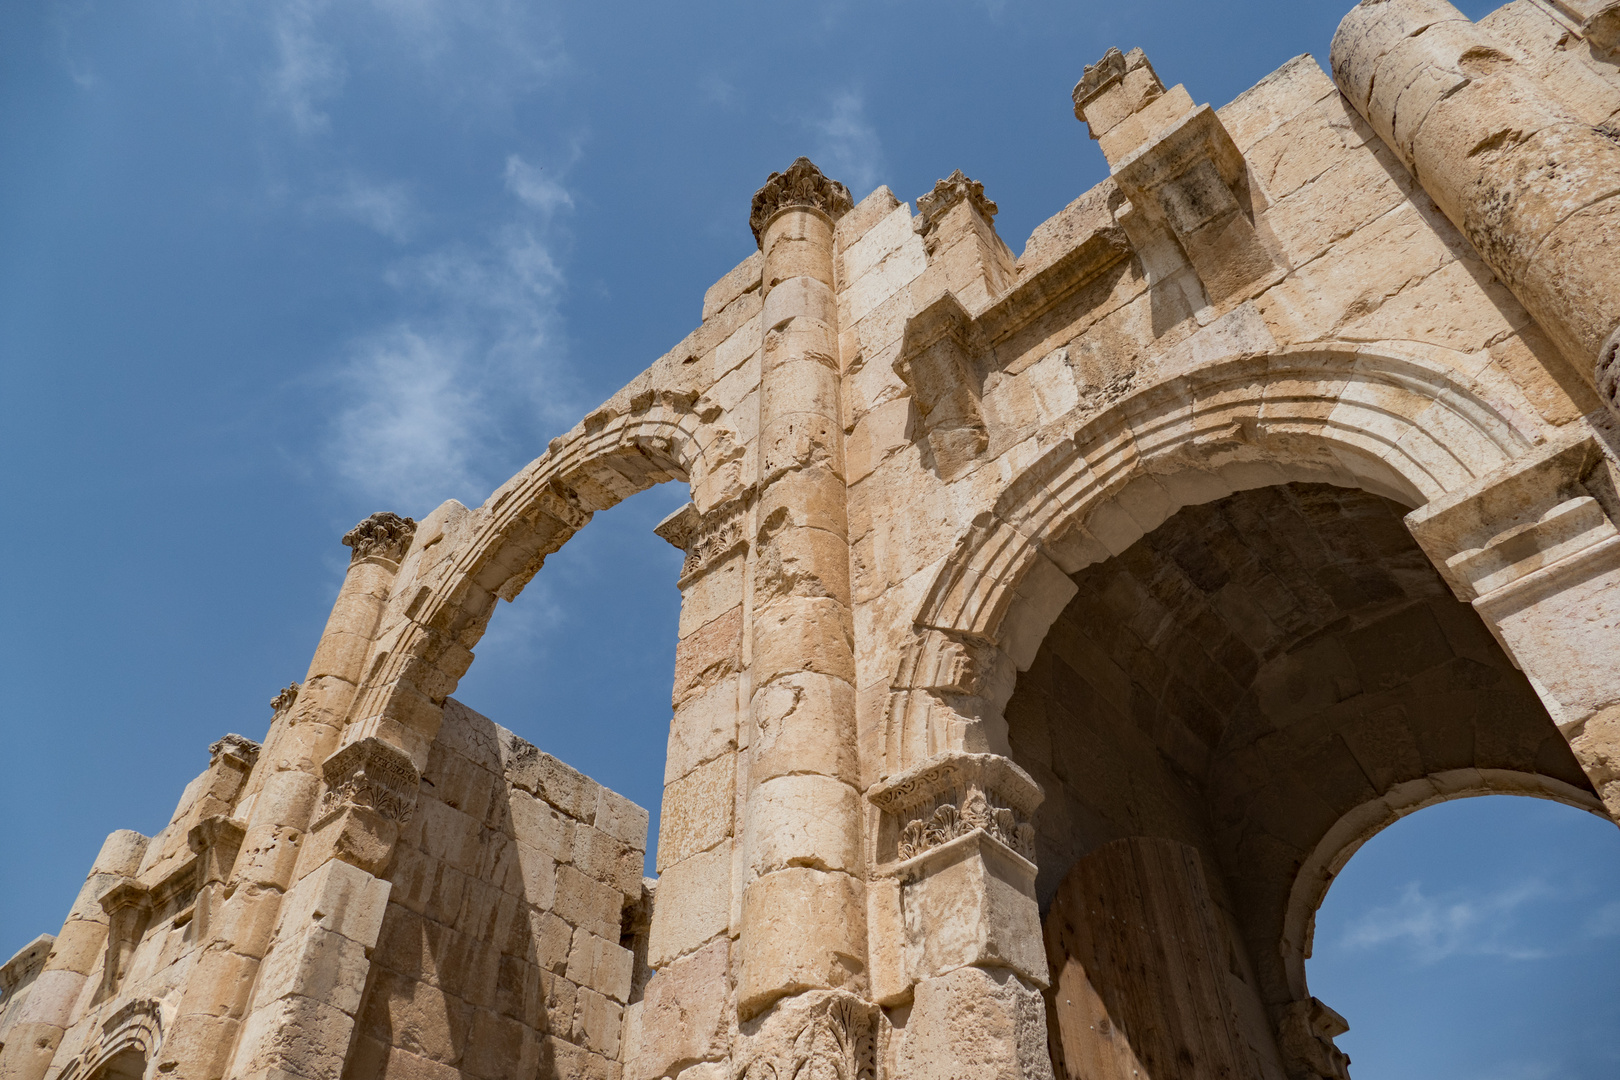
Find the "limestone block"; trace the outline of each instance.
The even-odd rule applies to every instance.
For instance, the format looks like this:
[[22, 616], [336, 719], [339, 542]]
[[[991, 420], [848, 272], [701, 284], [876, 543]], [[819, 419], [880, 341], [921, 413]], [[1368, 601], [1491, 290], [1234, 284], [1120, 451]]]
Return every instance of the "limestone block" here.
[[553, 910], [573, 926], [602, 937], [617, 937], [619, 930], [621, 912], [625, 899], [617, 889], [594, 880], [572, 866], [565, 865], [557, 868], [556, 883], [556, 897]]
[[761, 317], [761, 325], [768, 331], [793, 318], [809, 318], [830, 326], [837, 326], [836, 302], [830, 285], [808, 277], [799, 276], [786, 279], [772, 288], [765, 297]]
[[743, 602], [746, 563], [741, 548], [734, 555], [709, 562], [698, 576], [683, 579], [682, 600], [678, 632], [682, 638], [690, 635], [701, 627], [728, 613]]
[[425, 793], [430, 792], [442, 802], [481, 822], [486, 817], [498, 783], [497, 777], [488, 769], [475, 764], [466, 758], [435, 743], [422, 777]]
[[642, 1080], [673, 1076], [692, 1063], [724, 1060], [729, 1049], [727, 1031], [729, 988], [729, 942], [720, 939], [685, 959], [661, 967], [646, 987], [641, 1016], [641, 1043], [635, 1058], [636, 1077]]
[[666, 785], [686, 775], [702, 764], [736, 750], [740, 684], [737, 675], [731, 675], [684, 701], [675, 709], [669, 739], [664, 780]]
[[783, 475], [761, 493], [757, 517], [760, 522], [761, 540], [785, 527], [814, 529], [841, 535], [848, 530], [844, 485], [826, 465], [814, 465]]
[[575, 984], [588, 987], [621, 1003], [627, 1000], [630, 992], [634, 958], [633, 953], [614, 942], [580, 930], [575, 934], [567, 966], [567, 977]]
[[569, 858], [573, 847], [573, 833], [575, 823], [551, 805], [523, 791], [515, 790], [508, 794], [513, 833], [519, 842], [554, 860], [564, 861]]
[[277, 931], [277, 943], [291, 941], [309, 929], [316, 927], [341, 935], [368, 948], [376, 945], [392, 885], [346, 863], [333, 860], [302, 879], [282, 900]]
[[863, 811], [859, 793], [850, 785], [835, 778], [810, 774], [785, 775], [754, 784], [748, 795], [745, 840], [751, 874], [764, 875], [788, 866], [815, 866], [822, 869], [859, 873], [864, 862], [859, 827]]
[[475, 1012], [461, 1065], [463, 1071], [476, 1077], [495, 1078], [507, 1076], [521, 1057], [525, 1031], [523, 1024], [489, 1010], [480, 1009]]
[[752, 704], [755, 731], [750, 749], [750, 775], [756, 783], [792, 773], [807, 772], [838, 779], [848, 784], [858, 784], [858, 762], [852, 720], [855, 714], [855, 690], [845, 680], [812, 673], [784, 675], [756, 691]]
[[830, 597], [845, 601], [850, 595], [848, 541], [844, 535], [815, 528], [794, 528], [779, 517], [762, 522], [758, 556], [754, 565], [753, 595], [757, 606], [791, 597]]
[[904, 923], [899, 880], [893, 877], [880, 877], [867, 882], [868, 949], [871, 993], [873, 1000], [885, 1006], [903, 1004], [909, 997], [913, 985], [906, 968]]
[[1018, 584], [1013, 608], [1003, 620], [1001, 631], [1001, 647], [1020, 670], [1027, 670], [1052, 623], [1075, 594], [1077, 587], [1064, 571], [1045, 556], [1036, 556]]
[[511, 785], [542, 799], [569, 817], [589, 825], [594, 818], [598, 785], [572, 768], [528, 744], [514, 739], [514, 746], [505, 764], [506, 778]]
[[865, 901], [863, 881], [849, 874], [793, 866], [753, 880], [744, 891], [742, 912], [741, 965], [738, 988], [738, 1009], [741, 1016], [752, 1016], [778, 997], [814, 989], [849, 989], [856, 993], [865, 989], [866, 947], [864, 928]]
[[1010, 967], [1035, 985], [1045, 987], [1049, 978], [1041, 936], [1039, 911], [1034, 896], [1034, 865], [976, 831], [932, 850], [903, 871], [902, 902], [906, 927], [908, 972], [913, 979], [930, 978], [959, 966]]
[[238, 1050], [230, 1074], [249, 1076], [275, 1071], [311, 1080], [340, 1080], [344, 1059], [354, 1026], [354, 1019], [330, 1004], [293, 995], [282, 998], [253, 1012], [243, 1025]]
[[578, 1043], [611, 1059], [618, 1058], [620, 1049], [620, 1036], [623, 1008], [621, 1004], [588, 987], [581, 987], [577, 993], [575, 1011], [572, 1020], [573, 1037]]
[[691, 951], [729, 928], [731, 907], [732, 841], [725, 841], [717, 847], [669, 866], [660, 875], [648, 946], [648, 963], [659, 970], [677, 957]]
[[711, 286], [705, 294], [701, 318], [706, 321], [746, 293], [758, 289], [763, 256], [755, 251]]
[[735, 802], [735, 754], [724, 754], [666, 785], [661, 812], [657, 865], [661, 873], [667, 867], [713, 847], [731, 835], [733, 806]]
[[740, 606], [730, 613], [714, 620], [678, 642], [676, 649], [675, 676], [672, 699], [677, 706], [693, 691], [706, 689], [741, 669], [742, 611]]
[[639, 896], [644, 865], [644, 852], [631, 847], [593, 827], [579, 826], [574, 831], [573, 865], [589, 876], [628, 897]]
[[260, 967], [255, 999], [260, 1005], [296, 994], [331, 1005], [353, 1017], [358, 1011], [370, 966], [367, 946], [316, 926], [298, 939], [285, 942], [274, 949]]
[[897, 1056], [899, 1074], [913, 1080], [948, 1080], [967, 1075], [1004, 1080], [1051, 1080], [1052, 1072], [1047, 1046], [1045, 1007], [1040, 991], [1023, 983], [1016, 974], [1006, 969], [991, 970], [967, 967], [919, 983]]
[[558, 974], [565, 973], [571, 951], [571, 943], [574, 931], [562, 918], [553, 912], [531, 910], [527, 915], [529, 941], [532, 945], [534, 962], [547, 971]]
[[649, 813], [626, 798], [602, 786], [598, 792], [598, 800], [594, 823], [596, 829], [640, 851], [645, 852], [648, 834]]
[[836, 676], [853, 685], [854, 676], [852, 628], [848, 608], [836, 599], [828, 597], [795, 596], [778, 600], [755, 613], [753, 670], [756, 689], [782, 676], [804, 671]]

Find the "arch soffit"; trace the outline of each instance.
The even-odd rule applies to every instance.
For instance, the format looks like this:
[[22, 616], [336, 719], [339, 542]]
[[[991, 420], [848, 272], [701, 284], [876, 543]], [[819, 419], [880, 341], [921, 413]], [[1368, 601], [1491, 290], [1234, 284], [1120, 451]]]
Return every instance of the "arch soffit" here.
[[972, 700], [961, 708], [978, 716], [998, 715], [1013, 690], [1012, 670], [1028, 668], [1047, 630], [1072, 595], [1067, 575], [1121, 553], [1184, 506], [1209, 502], [1241, 490], [1298, 481], [1364, 488], [1413, 508], [1473, 484], [1544, 441], [1538, 426], [1464, 374], [1462, 363], [1422, 351], [1316, 346], [1230, 359], [1143, 389], [1092, 417], [1040, 456], [1005, 487], [992, 510], [979, 516], [940, 569], [914, 620], [913, 635], [896, 674], [883, 772], [896, 773], [941, 750], [938, 737], [912, 731], [930, 710], [909, 699], [913, 690]]
[[1347, 813], [1324, 834], [1293, 878], [1278, 946], [1292, 999], [1307, 1000], [1306, 962], [1312, 952], [1316, 915], [1333, 881], [1361, 846], [1400, 818], [1439, 803], [1486, 795], [1522, 795], [1561, 803], [1611, 821], [1600, 800], [1595, 795], [1556, 778], [1539, 774], [1497, 769], [1462, 769], [1438, 773], [1395, 785], [1382, 796]]
[[644, 390], [616, 409], [617, 398], [593, 413], [495, 491], [480, 507], [470, 510], [450, 500], [422, 521], [400, 569], [352, 716], [360, 720], [393, 713], [396, 694], [414, 692], [437, 707], [471, 663], [471, 648], [481, 638], [497, 598], [512, 601], [550, 556], [600, 511], [661, 482], [686, 479], [695, 472], [714, 468], [707, 459], [724, 450], [705, 444], [695, 394]]

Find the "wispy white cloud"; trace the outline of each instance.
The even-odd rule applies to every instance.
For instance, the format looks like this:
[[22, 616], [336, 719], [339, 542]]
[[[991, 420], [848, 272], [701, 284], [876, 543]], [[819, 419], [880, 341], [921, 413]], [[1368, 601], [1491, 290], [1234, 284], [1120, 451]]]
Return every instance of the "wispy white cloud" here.
[[407, 184], [398, 181], [372, 182], [350, 172], [330, 190], [307, 199], [304, 207], [312, 213], [336, 216], [353, 221], [399, 243], [409, 242], [415, 232], [420, 214]]
[[554, 253], [559, 238], [552, 219], [573, 204], [561, 183], [515, 157], [508, 159], [506, 180], [517, 204], [510, 219], [483, 245], [454, 244], [395, 264], [385, 278], [422, 313], [390, 324], [357, 340], [333, 380], [344, 404], [336, 410], [325, 454], [332, 469], [353, 487], [390, 505], [423, 511], [450, 496], [478, 502], [497, 478], [489, 470], [507, 460], [503, 451], [513, 444], [536, 443], [541, 426], [576, 410], [563, 358], [558, 302], [565, 280]]
[[318, 32], [317, 21], [325, 5], [319, 0], [286, 0], [271, 8], [271, 30], [276, 60], [266, 77], [266, 89], [271, 103], [284, 112], [298, 134], [308, 135], [326, 131], [330, 126], [330, 118], [323, 108], [324, 102], [341, 90], [346, 70], [336, 44]]
[[378, 0], [341, 4], [326, 0], [271, 0], [265, 9], [275, 59], [265, 74], [266, 97], [304, 137], [332, 129], [331, 108], [353, 78], [396, 78], [406, 73], [416, 82], [432, 84], [445, 100], [462, 99], [482, 108], [532, 89], [566, 62], [553, 4], [524, 0]]
[[884, 156], [880, 136], [866, 116], [864, 96], [857, 91], [847, 90], [831, 98], [827, 113], [811, 124], [817, 135], [815, 161], [827, 174], [845, 183], [857, 200], [876, 188], [884, 168]]
[[1464, 899], [1427, 896], [1418, 883], [1408, 883], [1394, 903], [1370, 909], [1348, 926], [1340, 943], [1345, 949], [1358, 950], [1390, 946], [1402, 948], [1417, 963], [1430, 964], [1458, 955], [1490, 955], [1521, 960], [1539, 959], [1549, 955], [1545, 950], [1516, 942], [1522, 937], [1519, 913], [1526, 905], [1551, 893], [1541, 881], [1527, 880], [1493, 895]]
[[543, 167], [530, 164], [515, 154], [507, 158], [505, 176], [507, 190], [521, 200], [524, 204], [548, 217], [559, 210], [572, 209], [573, 201], [566, 189], [552, 177], [547, 175]]
[[1591, 938], [1602, 938], [1620, 936], [1620, 901], [1611, 901], [1594, 909], [1589, 916], [1584, 927], [1587, 936]]

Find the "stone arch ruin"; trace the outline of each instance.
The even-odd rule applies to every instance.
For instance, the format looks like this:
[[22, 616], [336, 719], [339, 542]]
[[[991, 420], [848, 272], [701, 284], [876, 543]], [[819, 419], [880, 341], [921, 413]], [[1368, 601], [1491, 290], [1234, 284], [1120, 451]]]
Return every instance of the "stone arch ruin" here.
[[[1367, 0], [1345, 16], [1326, 71], [1300, 56], [1218, 111], [1163, 83], [1142, 53], [1112, 50], [1080, 77], [1074, 107], [1111, 169], [1012, 253], [982, 185], [956, 172], [908, 206], [883, 187], [859, 199], [803, 158], [767, 179], [748, 212], [758, 249], [705, 293], [700, 326], [475, 509], [448, 501], [419, 522], [380, 512], [345, 536], [352, 562], [305, 678], [277, 695], [265, 743], [225, 735], [159, 835], [111, 834], [62, 928], [0, 966], [0, 1078], [66, 1080], [97, 1074], [182, 1080], [602, 1078], [612, 1080], [1169, 1076], [1344, 1080], [1343, 1021], [1303, 977], [1315, 906], [1355, 846], [1400, 815], [1439, 799], [1508, 790], [1620, 815], [1620, 504], [1615, 393], [1620, 317], [1620, 92], [1614, 10], [1580, 0], [1515, 0], [1476, 25], [1441, 0]], [[642, 880], [648, 814], [453, 699], [489, 620], [595, 512], [668, 479], [688, 483], [692, 501], [656, 531], [686, 553], [655, 883]]]

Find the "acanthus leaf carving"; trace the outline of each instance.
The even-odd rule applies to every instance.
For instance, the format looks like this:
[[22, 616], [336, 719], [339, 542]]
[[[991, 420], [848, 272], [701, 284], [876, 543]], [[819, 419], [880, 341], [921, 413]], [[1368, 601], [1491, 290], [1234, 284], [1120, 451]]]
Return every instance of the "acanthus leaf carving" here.
[[807, 206], [820, 211], [835, 221], [853, 207], [853, 199], [846, 185], [827, 177], [808, 158], [800, 156], [784, 171], [771, 173], [764, 184], [755, 194], [752, 201], [749, 223], [757, 243], [762, 243], [764, 227], [777, 212], [790, 206]]
[[877, 1073], [877, 1006], [847, 992], [835, 991], [805, 994], [782, 1008], [782, 1015], [770, 1017], [756, 1035], [752, 1036], [736, 1071], [738, 1080], [875, 1080]]
[[372, 810], [384, 817], [402, 824], [409, 820], [416, 804], [420, 777], [409, 757], [401, 750], [375, 737], [367, 737], [340, 749], [323, 763], [322, 770], [327, 787], [317, 817], [324, 818], [339, 810], [352, 807]]
[[352, 549], [351, 563], [374, 556], [398, 562], [403, 558], [415, 534], [416, 522], [411, 518], [385, 511], [372, 514], [342, 537], [342, 543]]
[[916, 232], [926, 235], [935, 229], [946, 213], [957, 204], [968, 201], [987, 223], [993, 220], [998, 211], [997, 204], [985, 196], [983, 184], [968, 177], [958, 168], [949, 177], [937, 181], [932, 190], [917, 200], [919, 216], [914, 226]]

